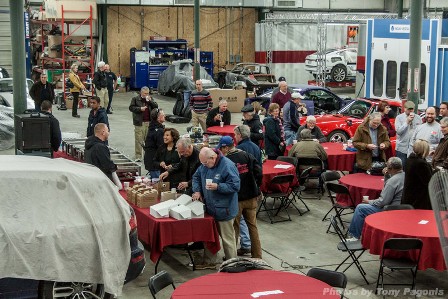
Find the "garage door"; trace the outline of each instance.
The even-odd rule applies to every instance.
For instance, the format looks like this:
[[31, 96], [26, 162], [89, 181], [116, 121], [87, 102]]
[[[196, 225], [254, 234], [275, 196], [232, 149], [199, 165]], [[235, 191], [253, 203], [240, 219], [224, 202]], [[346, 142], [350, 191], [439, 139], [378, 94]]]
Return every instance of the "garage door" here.
[[0, 0], [0, 67], [4, 67], [12, 78], [12, 65], [11, 44], [10, 18], [9, 9], [9, 0]]

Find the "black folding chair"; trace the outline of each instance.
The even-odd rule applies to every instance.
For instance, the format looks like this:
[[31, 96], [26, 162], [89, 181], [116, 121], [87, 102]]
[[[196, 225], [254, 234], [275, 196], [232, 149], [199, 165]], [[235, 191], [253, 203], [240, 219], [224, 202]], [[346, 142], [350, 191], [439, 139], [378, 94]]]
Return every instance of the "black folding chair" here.
[[[335, 270], [336, 271], [349, 259], [351, 258], [352, 262], [341, 272], [345, 272], [354, 264], [355, 264], [366, 283], [369, 284], [368, 280], [366, 278], [366, 273], [361, 264], [359, 259], [365, 251], [362, 245], [360, 240], [356, 241], [346, 241], [342, 232], [338, 225], [335, 217], [331, 215], [330, 223], [333, 227], [334, 230], [338, 236], [340, 240], [339, 244], [337, 246], [337, 250], [348, 253], [348, 256], [339, 264]], [[358, 251], [360, 253], [357, 255]]]
[[345, 274], [344, 273], [330, 270], [318, 268], [312, 268], [308, 271], [307, 276], [317, 279], [324, 282], [333, 287], [342, 289], [341, 290], [341, 299], [344, 298], [344, 294], [347, 283], [347, 278]]
[[321, 176], [323, 183], [323, 188], [327, 190], [328, 196], [332, 204], [332, 206], [330, 210], [326, 213], [322, 220], [323, 221], [329, 220], [328, 216], [334, 209], [334, 202], [333, 197], [334, 199], [336, 195], [331, 193], [328, 189], [326, 185], [330, 182], [337, 183], [338, 181], [341, 177], [340, 173], [336, 171], [326, 171], [321, 174]]
[[172, 285], [173, 289], [175, 289], [174, 281], [173, 280], [170, 274], [164, 270], [162, 270], [162, 271], [151, 277], [149, 280], [148, 286], [152, 295], [154, 299], [156, 299], [156, 294], [161, 290], [170, 285]]
[[312, 167], [312, 169], [308, 176], [307, 181], [310, 179], [318, 179], [318, 184], [317, 188], [318, 192], [318, 198], [319, 200], [322, 193], [323, 195], [323, 191], [321, 177], [321, 173], [324, 172], [324, 165], [321, 159], [317, 158], [308, 158], [300, 157], [297, 161], [297, 171], [300, 173], [306, 169], [310, 167]]
[[[347, 187], [344, 185], [337, 183], [333, 183], [329, 182], [325, 184], [328, 191], [329, 197], [331, 201], [333, 206], [331, 210], [327, 214], [333, 210], [335, 211], [335, 216], [345, 230], [344, 222], [348, 223], [348, 221], [343, 221], [342, 216], [354, 213], [355, 208], [355, 204], [353, 200]], [[337, 194], [346, 195], [349, 199], [348, 205], [345, 205], [336, 201]], [[330, 232], [331, 225], [329, 225], [326, 232]], [[323, 220], [328, 216], [326, 215]]]
[[410, 204], [401, 204], [397, 205], [387, 205], [383, 207], [383, 211], [400, 210], [412, 210], [415, 208]]
[[[384, 289], [384, 285], [410, 285], [412, 290], [415, 288], [415, 282], [422, 248], [423, 244], [422, 240], [415, 238], [390, 238], [384, 242], [381, 256], [380, 267], [377, 280], [376, 289], [378, 291], [379, 281], [381, 276], [381, 288]], [[412, 274], [412, 283], [404, 284], [406, 283], [388, 284], [384, 284], [384, 268], [388, 268], [391, 270], [410, 270]], [[402, 252], [409, 251], [417, 250], [417, 258], [413, 259], [405, 257], [398, 258], [390, 257], [391, 252], [392, 253]]]
[[[295, 176], [291, 174], [285, 175], [278, 175], [273, 178], [270, 183], [270, 187], [274, 190], [278, 190], [285, 187], [282, 186], [287, 184], [287, 188], [286, 192], [275, 192], [277, 191], [270, 192], [270, 191], [263, 193], [263, 197], [260, 206], [258, 207], [257, 216], [261, 212], [266, 212], [268, 216], [271, 223], [286, 221], [291, 221], [291, 219], [287, 207], [289, 201], [288, 199], [292, 192], [291, 185]], [[283, 218], [280, 220], [274, 220], [281, 210], [285, 210], [287, 214], [288, 218], [287, 219]], [[267, 198], [273, 198], [272, 207], [268, 207]], [[276, 201], [280, 202], [276, 207]]]
[[[303, 183], [301, 183], [300, 174], [295, 173], [298, 179], [295, 184], [291, 184], [291, 195], [293, 195], [289, 198], [289, 202], [287, 204], [287, 208], [291, 205], [297, 210], [300, 216], [310, 211], [309, 207], [305, 203], [302, 198], [301, 192], [306, 189], [305, 188], [303, 184], [302, 186]], [[295, 157], [283, 156], [279, 156], [276, 160], [286, 162], [291, 164], [294, 165], [296, 172], [297, 170], [297, 158]], [[300, 210], [298, 206], [294, 203], [297, 203], [297, 200], [301, 201], [305, 207], [305, 211]]]

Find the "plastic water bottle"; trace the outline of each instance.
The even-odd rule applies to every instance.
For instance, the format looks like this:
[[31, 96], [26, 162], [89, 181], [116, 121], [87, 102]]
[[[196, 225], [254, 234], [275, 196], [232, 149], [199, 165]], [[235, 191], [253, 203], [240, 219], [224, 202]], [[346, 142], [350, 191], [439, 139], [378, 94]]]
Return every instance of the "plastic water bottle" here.
[[117, 78], [117, 85], [120, 86], [121, 82], [121, 78], [120, 73]]

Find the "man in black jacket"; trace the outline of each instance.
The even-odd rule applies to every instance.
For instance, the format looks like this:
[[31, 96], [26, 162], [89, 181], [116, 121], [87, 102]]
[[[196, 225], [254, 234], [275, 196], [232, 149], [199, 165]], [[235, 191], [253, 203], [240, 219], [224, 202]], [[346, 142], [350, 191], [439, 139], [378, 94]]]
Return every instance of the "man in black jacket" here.
[[47, 81], [47, 74], [45, 73], [41, 73], [39, 81], [35, 82], [31, 88], [29, 93], [32, 99], [34, 100], [35, 104], [35, 110], [36, 110], [40, 112], [42, 102], [46, 100], [50, 101], [52, 104], [55, 96], [53, 83], [52, 84]]
[[[240, 235], [240, 220], [245, 220], [247, 227], [241, 227], [249, 230], [250, 241], [250, 249], [245, 245], [241, 244], [241, 248], [237, 250], [238, 255], [243, 255], [250, 252], [252, 258], [262, 258], [262, 251], [257, 227], [256, 218], [257, 207], [258, 205], [257, 201], [260, 195], [260, 188], [262, 180], [262, 170], [261, 166], [252, 155], [241, 150], [235, 148], [233, 139], [229, 136], [224, 136], [220, 141], [217, 147], [227, 158], [234, 162], [238, 170], [241, 182], [238, 194], [239, 214], [235, 217], [234, 226], [236, 239]], [[242, 243], [244, 242], [243, 237], [242, 236]], [[240, 216], [243, 215], [244, 219]]]
[[218, 107], [211, 109], [207, 116], [206, 123], [206, 128], [213, 126], [219, 126], [222, 121], [225, 125], [230, 125], [231, 121], [231, 113], [227, 110], [228, 104], [226, 100], [221, 100], [218, 105]]
[[180, 190], [185, 190], [186, 194], [192, 195], [192, 178], [197, 169], [201, 164], [199, 157], [199, 150], [193, 146], [190, 138], [181, 138], [176, 142], [176, 147], [178, 152], [181, 157], [181, 161], [170, 169], [162, 173], [159, 178], [162, 180], [174, 173], [181, 172], [185, 177], [186, 181], [179, 183], [178, 188]]
[[91, 108], [88, 119], [88, 124], [86, 136], [89, 137], [93, 135], [94, 133], [94, 127], [99, 123], [105, 123], [110, 130], [109, 126], [108, 117], [105, 109], [100, 106], [100, 100], [98, 97], [94, 96], [89, 99], [89, 104]]
[[60, 127], [59, 122], [52, 114], [52, 105], [50, 101], [46, 100], [42, 102], [41, 107], [42, 114], [48, 115], [50, 120], [50, 139], [52, 150], [57, 153], [62, 140]]
[[107, 75], [105, 71], [106, 67], [106, 65], [104, 61], [100, 61], [97, 65], [98, 69], [94, 74], [92, 82], [93, 82], [95, 88], [95, 92], [96, 94], [100, 99], [103, 104], [103, 107], [106, 108], [108, 107], [109, 99], [108, 90]]
[[85, 143], [85, 162], [95, 166], [99, 168], [110, 180], [114, 182], [113, 177], [113, 173], [117, 171], [117, 166], [113, 162], [110, 157], [110, 152], [106, 144], [110, 133], [108, 128], [106, 124], [102, 123], [97, 123], [94, 128], [94, 134], [87, 139]]
[[262, 126], [259, 115], [255, 113], [255, 108], [251, 105], [247, 105], [242, 108], [241, 112], [243, 113], [243, 124], [249, 126], [250, 130], [250, 140], [257, 145], [260, 146], [260, 142], [264, 139], [264, 136]]
[[135, 161], [141, 161], [143, 154], [143, 146], [148, 132], [150, 120], [150, 113], [152, 109], [158, 108], [158, 105], [149, 94], [151, 93], [148, 87], [145, 86], [140, 89], [140, 94], [132, 98], [129, 108], [133, 115], [134, 134], [135, 144]]
[[117, 85], [117, 77], [110, 69], [110, 67], [107, 63], [105, 66], [105, 73], [107, 81], [108, 99], [109, 101], [107, 106], [105, 107], [106, 109], [107, 114], [112, 114], [111, 107], [114, 91], [116, 89]]

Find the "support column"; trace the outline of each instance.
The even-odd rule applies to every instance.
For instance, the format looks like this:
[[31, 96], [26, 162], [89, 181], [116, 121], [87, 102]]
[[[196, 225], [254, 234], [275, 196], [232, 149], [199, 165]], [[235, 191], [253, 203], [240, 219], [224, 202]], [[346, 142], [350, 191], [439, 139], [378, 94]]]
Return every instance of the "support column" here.
[[411, 18], [410, 27], [409, 57], [408, 72], [408, 86], [410, 89], [408, 92], [408, 100], [414, 102], [417, 111], [418, 106], [420, 98], [420, 79], [421, 49], [422, 28], [423, 8], [423, 1], [417, 0], [411, 0], [410, 3]]
[[194, 57], [194, 79], [196, 80], [200, 79], [200, 7], [199, 0], [195, 0], [194, 3], [194, 34], [195, 38]]

